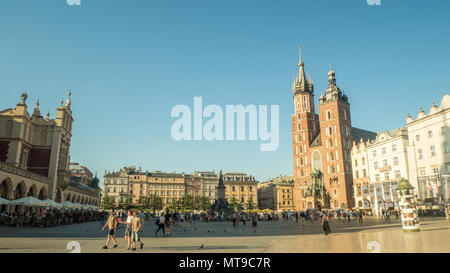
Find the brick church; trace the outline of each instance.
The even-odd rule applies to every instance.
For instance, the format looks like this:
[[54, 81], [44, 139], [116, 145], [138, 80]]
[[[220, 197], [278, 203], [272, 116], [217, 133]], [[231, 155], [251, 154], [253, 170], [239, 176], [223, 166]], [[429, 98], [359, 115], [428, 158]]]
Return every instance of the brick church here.
[[329, 85], [324, 95], [320, 96], [318, 109], [319, 113], [315, 112], [313, 83], [310, 77], [305, 78], [304, 64], [300, 53], [298, 68], [298, 76], [294, 81], [292, 88], [295, 112], [292, 117], [292, 130], [294, 169], [294, 205], [297, 210], [314, 209], [327, 209], [350, 208], [354, 207], [353, 186], [351, 155], [352, 141], [362, 139], [366, 141], [375, 137], [375, 133], [351, 127], [351, 121], [350, 106], [348, 98], [336, 84], [335, 72], [330, 68], [328, 75]]

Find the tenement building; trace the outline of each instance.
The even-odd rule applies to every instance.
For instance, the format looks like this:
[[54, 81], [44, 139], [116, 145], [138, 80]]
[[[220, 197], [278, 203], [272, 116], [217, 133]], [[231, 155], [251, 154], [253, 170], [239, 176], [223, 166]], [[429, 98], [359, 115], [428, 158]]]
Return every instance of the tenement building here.
[[160, 199], [164, 208], [168, 207], [182, 200], [185, 194], [185, 175], [182, 173], [176, 173], [174, 172], [170, 173], [161, 171], [145, 172], [139, 170], [134, 172], [129, 172], [129, 196], [132, 200], [133, 205], [139, 203], [139, 200], [144, 197], [152, 199], [154, 196]]
[[408, 131], [409, 141], [408, 153], [409, 171], [409, 176], [411, 184], [416, 187], [418, 205], [424, 206], [441, 205], [450, 202], [450, 117], [450, 95], [445, 95], [442, 99], [439, 107], [433, 103], [427, 115], [421, 108], [415, 120], [408, 114], [406, 120], [406, 127]]
[[[14, 108], [6, 109], [0, 112], [0, 194], [2, 198], [12, 200], [28, 196], [33, 196], [40, 199], [51, 199], [57, 202], [64, 201], [69, 193], [67, 190], [70, 186], [69, 153], [72, 134], [72, 124], [74, 120], [72, 116], [70, 92], [66, 102], [62, 101], [60, 106], [56, 110], [56, 117], [51, 120], [49, 111], [44, 118], [39, 109], [39, 101], [37, 101], [31, 115], [28, 112], [26, 101], [28, 97], [27, 93], [22, 94], [21, 100]], [[91, 202], [90, 198], [85, 198], [82, 202]]]
[[409, 179], [408, 158], [407, 150], [408, 148], [408, 133], [405, 128], [401, 128], [383, 133], [379, 132], [374, 140], [365, 142], [361, 140], [359, 143], [353, 142], [352, 155], [352, 163], [354, 186], [356, 207], [366, 209], [372, 209], [376, 214], [383, 210], [398, 208], [398, 202], [397, 185], [402, 178]]
[[104, 177], [103, 197], [107, 197], [111, 203], [118, 205], [117, 204], [126, 202], [127, 198], [129, 194], [129, 176], [130, 172], [136, 172], [135, 167], [124, 167], [118, 171], [114, 171], [110, 172], [105, 170]]
[[286, 211], [295, 210], [294, 203], [293, 191], [294, 187], [294, 177], [282, 175], [278, 177], [269, 179], [270, 180], [257, 184], [258, 206], [259, 209], [269, 209], [279, 211]]
[[244, 208], [249, 208], [250, 203], [255, 208], [257, 208], [257, 187], [258, 181], [255, 180], [254, 176], [248, 175], [244, 173], [232, 172], [227, 173], [223, 174], [224, 180], [224, 184], [226, 188], [225, 193], [226, 200], [230, 205], [234, 201], [238, 203]]
[[328, 87], [324, 95], [320, 96], [318, 109], [319, 115], [315, 112], [313, 83], [310, 77], [306, 78], [304, 70], [304, 64], [300, 55], [298, 76], [294, 81], [292, 88], [295, 113], [292, 116], [292, 131], [294, 170], [294, 205], [297, 210], [329, 208], [335, 209], [340, 208], [350, 208], [354, 207], [353, 184], [351, 157], [352, 141], [362, 139], [366, 140], [374, 137], [375, 133], [351, 127], [351, 120], [350, 105], [347, 97], [336, 84], [335, 72], [331, 69], [328, 74]]

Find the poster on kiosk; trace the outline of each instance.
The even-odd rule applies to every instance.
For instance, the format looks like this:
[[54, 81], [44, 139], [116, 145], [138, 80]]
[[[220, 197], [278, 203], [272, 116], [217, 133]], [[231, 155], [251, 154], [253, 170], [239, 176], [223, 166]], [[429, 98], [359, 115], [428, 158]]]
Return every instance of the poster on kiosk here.
[[401, 218], [402, 222], [403, 230], [409, 232], [416, 232], [420, 231], [420, 226], [417, 212], [415, 208], [415, 205], [413, 191], [414, 187], [410, 184], [408, 180], [402, 179], [399, 184], [398, 188], [398, 192], [400, 201], [399, 204], [401, 212]]

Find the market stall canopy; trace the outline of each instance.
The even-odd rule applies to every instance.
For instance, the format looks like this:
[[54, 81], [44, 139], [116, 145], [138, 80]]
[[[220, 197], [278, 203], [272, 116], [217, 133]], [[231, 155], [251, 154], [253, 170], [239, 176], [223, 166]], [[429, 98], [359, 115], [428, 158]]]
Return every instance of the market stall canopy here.
[[10, 205], [11, 203], [12, 202], [8, 200], [3, 198], [0, 198], [0, 205]]
[[26, 197], [18, 199], [11, 201], [11, 205], [16, 205], [33, 206], [39, 206], [43, 207], [47, 206], [45, 202], [34, 197], [30, 196], [28, 197]]
[[47, 200], [43, 200], [43, 202], [45, 202], [47, 207], [56, 207], [60, 208], [64, 206], [63, 205], [58, 203], [52, 200], [48, 199]]

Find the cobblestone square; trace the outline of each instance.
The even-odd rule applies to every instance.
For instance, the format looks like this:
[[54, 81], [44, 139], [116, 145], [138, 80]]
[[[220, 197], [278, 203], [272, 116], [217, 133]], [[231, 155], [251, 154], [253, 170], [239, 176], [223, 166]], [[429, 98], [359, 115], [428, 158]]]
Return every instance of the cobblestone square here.
[[[421, 219], [421, 231], [416, 233], [403, 232], [399, 219], [393, 219], [391, 223], [380, 223], [378, 218], [373, 217], [364, 221], [362, 226], [352, 219], [350, 223], [334, 219], [330, 221], [332, 233], [327, 236], [323, 234], [319, 220], [313, 223], [307, 221], [303, 227], [300, 223], [293, 223], [282, 220], [269, 222], [263, 221], [259, 222], [257, 233], [253, 233], [252, 228], [248, 223], [244, 227], [241, 222], [235, 229], [230, 222], [195, 222], [185, 229], [178, 228], [172, 229], [170, 237], [162, 237], [162, 233], [155, 237], [156, 226], [151, 222], [144, 225], [142, 236], [144, 248], [132, 253], [224, 253], [228, 252], [239, 253], [366, 253], [373, 252], [396, 253], [404, 252], [413, 253], [437, 253], [450, 252], [450, 221], [440, 217], [428, 217]], [[91, 222], [50, 228], [26, 228], [0, 227], [0, 252], [7, 253], [68, 253], [73, 250], [67, 248], [68, 243], [74, 241], [80, 243], [80, 253], [127, 253], [123, 227], [116, 232], [119, 247], [102, 250], [106, 237], [106, 231], [101, 231], [100, 222]]]

